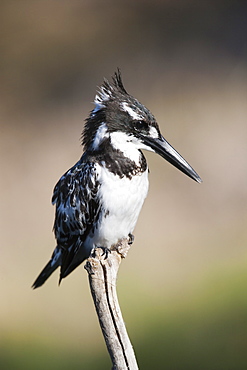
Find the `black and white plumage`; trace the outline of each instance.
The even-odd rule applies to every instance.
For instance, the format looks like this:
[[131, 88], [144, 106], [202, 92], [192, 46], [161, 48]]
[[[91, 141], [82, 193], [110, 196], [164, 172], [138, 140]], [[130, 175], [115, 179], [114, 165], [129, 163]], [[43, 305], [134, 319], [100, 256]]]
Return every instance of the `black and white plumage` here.
[[78, 162], [62, 176], [55, 187], [52, 202], [56, 207], [54, 229], [57, 245], [50, 260], [33, 284], [33, 289], [41, 286], [57, 267], [61, 266], [60, 281], [69, 274], [86, 259], [90, 256], [95, 247], [109, 249], [120, 240], [129, 236], [131, 237], [148, 190], [148, 166], [141, 149], [145, 149], [157, 153], [197, 182], [201, 182], [200, 177], [192, 168], [168, 143], [161, 134], [156, 121], [151, 112], [125, 90], [121, 78], [119, 70], [114, 76], [112, 84], [105, 80], [95, 98], [95, 107], [86, 121], [82, 139], [84, 147], [84, 153]]

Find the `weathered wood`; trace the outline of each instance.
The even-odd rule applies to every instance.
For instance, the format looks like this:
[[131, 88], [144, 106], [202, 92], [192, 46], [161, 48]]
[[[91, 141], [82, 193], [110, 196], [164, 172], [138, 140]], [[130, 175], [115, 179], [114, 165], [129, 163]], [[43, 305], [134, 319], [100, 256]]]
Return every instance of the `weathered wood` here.
[[130, 247], [128, 239], [124, 239], [111, 249], [111, 253], [105, 254], [103, 249], [99, 248], [96, 248], [93, 255], [88, 260], [85, 266], [88, 273], [91, 292], [102, 331], [113, 366], [112, 370], [138, 370], [138, 366], [136, 360], [133, 348], [129, 339], [123, 319], [118, 301], [116, 289], [117, 274], [122, 258], [126, 257]]

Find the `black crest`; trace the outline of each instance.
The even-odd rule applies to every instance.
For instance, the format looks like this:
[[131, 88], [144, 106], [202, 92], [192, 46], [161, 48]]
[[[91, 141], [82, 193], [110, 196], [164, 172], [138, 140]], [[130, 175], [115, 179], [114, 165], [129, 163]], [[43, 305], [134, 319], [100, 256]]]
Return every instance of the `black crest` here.
[[122, 79], [121, 72], [119, 68], [118, 68], [116, 72], [115, 71], [113, 78], [112, 76], [114, 86], [120, 91], [125, 94], [128, 94], [123, 84]]
[[84, 130], [82, 134], [82, 143], [85, 149], [88, 149], [92, 140], [96, 133], [98, 128], [101, 123], [106, 121], [106, 109], [108, 104], [116, 99], [121, 100], [128, 99], [129, 95], [126, 90], [123, 84], [121, 73], [118, 68], [112, 77], [112, 82], [109, 82], [106, 78], [100, 87], [95, 97], [94, 104], [95, 102], [95, 108], [91, 112], [89, 116], [86, 120]]

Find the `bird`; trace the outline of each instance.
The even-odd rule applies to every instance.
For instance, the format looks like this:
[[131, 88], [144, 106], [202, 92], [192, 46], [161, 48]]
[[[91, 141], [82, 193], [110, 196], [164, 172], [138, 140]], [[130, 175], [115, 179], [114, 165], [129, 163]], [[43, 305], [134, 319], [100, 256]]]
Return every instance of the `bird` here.
[[158, 125], [152, 113], [141, 103], [127, 92], [124, 86], [120, 70], [116, 70], [110, 83], [106, 78], [98, 89], [94, 101], [95, 106], [85, 121], [84, 129], [82, 135], [82, 143], [84, 151], [79, 161], [62, 176], [55, 186], [52, 198], [52, 203], [55, 207], [54, 233], [57, 244], [51, 258], [32, 285], [34, 289], [41, 286], [59, 266], [60, 274], [59, 283], [92, 254], [95, 248], [101, 247], [106, 253], [120, 240], [127, 238], [132, 243], [134, 238], [133, 233], [141, 209], [148, 192], [149, 183], [148, 178], [149, 171], [147, 162], [142, 150], [155, 152], [178, 169], [198, 183], [202, 182], [201, 178], [182, 156], [172, 147], [162, 135]]

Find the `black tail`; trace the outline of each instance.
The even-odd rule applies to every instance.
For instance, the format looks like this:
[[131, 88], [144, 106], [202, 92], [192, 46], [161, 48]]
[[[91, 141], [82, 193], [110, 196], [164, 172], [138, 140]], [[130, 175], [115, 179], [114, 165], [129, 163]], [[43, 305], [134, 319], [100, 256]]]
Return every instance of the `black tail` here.
[[67, 276], [86, 259], [90, 256], [90, 251], [87, 251], [84, 246], [84, 237], [78, 236], [74, 237], [76, 238], [71, 238], [69, 247], [66, 249], [62, 249], [61, 258], [61, 264], [60, 262], [61, 267], [59, 283], [60, 286], [61, 281]]
[[52, 257], [51, 259], [44, 268], [39, 275], [35, 281], [32, 286], [33, 289], [35, 289], [43, 285], [45, 282], [50, 276], [60, 265], [60, 258], [55, 261], [54, 260]]
[[83, 245], [80, 238], [77, 238], [76, 242], [67, 250], [63, 249], [59, 245], [56, 247], [50, 260], [41, 272], [33, 284], [31, 288], [35, 289], [43, 285], [53, 272], [61, 265], [61, 270], [60, 274], [59, 285], [60, 285], [62, 279], [68, 275], [78, 266], [86, 259], [89, 257], [90, 252], [84, 250]]

